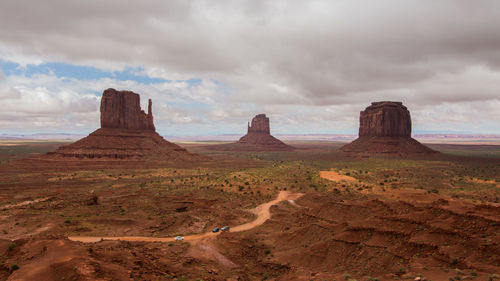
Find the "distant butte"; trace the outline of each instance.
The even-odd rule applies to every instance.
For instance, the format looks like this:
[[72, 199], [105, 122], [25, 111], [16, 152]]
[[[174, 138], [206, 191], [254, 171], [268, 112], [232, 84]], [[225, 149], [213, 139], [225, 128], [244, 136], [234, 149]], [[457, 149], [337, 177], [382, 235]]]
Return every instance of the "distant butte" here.
[[101, 100], [100, 111], [101, 128], [93, 132], [88, 136], [72, 144], [60, 147], [56, 151], [45, 154], [40, 158], [55, 160], [147, 160], [170, 161], [186, 161], [197, 160], [201, 156], [189, 152], [185, 149], [164, 139], [155, 130], [152, 112], [152, 100], [149, 100], [147, 113], [140, 109], [140, 95], [130, 91], [118, 91], [114, 89], [108, 89], [103, 92]]
[[291, 151], [295, 149], [294, 147], [286, 144], [281, 141], [270, 134], [270, 125], [269, 118], [264, 114], [257, 114], [248, 125], [247, 134], [240, 138], [238, 142], [229, 144], [211, 146], [210, 149], [222, 150], [245, 151]]
[[399, 154], [403, 155], [410, 154], [427, 154], [436, 153], [435, 151], [427, 147], [411, 137], [411, 131], [412, 127], [410, 113], [406, 107], [401, 102], [385, 101], [374, 102], [363, 111], [360, 112], [360, 116], [359, 137], [352, 142], [342, 147], [341, 151], [360, 154]]

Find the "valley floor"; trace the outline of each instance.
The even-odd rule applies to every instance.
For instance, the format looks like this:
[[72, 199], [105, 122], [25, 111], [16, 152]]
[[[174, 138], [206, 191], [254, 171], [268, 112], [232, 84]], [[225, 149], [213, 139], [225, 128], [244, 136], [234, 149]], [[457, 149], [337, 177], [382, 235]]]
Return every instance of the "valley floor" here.
[[[0, 280], [419, 280], [496, 280], [500, 270], [500, 146], [473, 147], [433, 145], [433, 149], [442, 149], [446, 154], [433, 157], [405, 159], [384, 157], [350, 158], [338, 152], [339, 142], [292, 142], [299, 150], [292, 152], [219, 152], [208, 149], [203, 142], [183, 145], [190, 150], [210, 157], [210, 161], [191, 166], [178, 167], [136, 163], [121, 165], [98, 163], [90, 167], [68, 163], [39, 163], [19, 159], [58, 147], [56, 143], [8, 145], [1, 155], [0, 180]], [[151, 237], [152, 241], [134, 241], [99, 239], [103, 237]], [[229, 225], [234, 230], [211, 235], [211, 229]], [[186, 237], [184, 241], [172, 241], [175, 236]], [[282, 194], [303, 194], [288, 198]], [[92, 241], [77, 237], [98, 237]]]

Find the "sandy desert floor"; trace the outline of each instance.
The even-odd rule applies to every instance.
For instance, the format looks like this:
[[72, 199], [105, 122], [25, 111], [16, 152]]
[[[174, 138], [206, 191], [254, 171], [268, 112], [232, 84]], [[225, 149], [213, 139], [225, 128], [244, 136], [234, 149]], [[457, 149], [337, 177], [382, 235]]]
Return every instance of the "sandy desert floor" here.
[[[407, 159], [386, 157], [352, 158], [337, 152], [340, 143], [324, 142], [292, 142], [299, 150], [292, 152], [219, 152], [207, 149], [205, 143], [182, 144], [189, 150], [211, 157], [209, 161], [189, 166], [178, 166], [136, 162], [125, 164], [100, 162], [89, 165], [18, 160], [51, 150], [61, 144], [49, 143], [20, 143], [0, 147], [0, 280], [417, 280], [496, 280], [500, 271], [500, 146], [455, 146], [436, 144], [431, 148], [446, 151], [444, 155]], [[211, 229], [231, 225], [231, 231], [212, 234]], [[185, 237], [185, 241], [172, 241], [178, 235]]]

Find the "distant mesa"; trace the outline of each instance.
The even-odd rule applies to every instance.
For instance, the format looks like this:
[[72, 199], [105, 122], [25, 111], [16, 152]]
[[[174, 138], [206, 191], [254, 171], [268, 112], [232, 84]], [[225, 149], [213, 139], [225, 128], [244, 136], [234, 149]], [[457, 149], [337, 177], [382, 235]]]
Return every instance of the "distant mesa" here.
[[411, 137], [411, 131], [412, 127], [410, 113], [406, 107], [400, 102], [384, 101], [374, 102], [363, 111], [360, 112], [360, 116], [359, 137], [352, 142], [342, 147], [341, 151], [353, 153], [382, 154], [429, 154], [437, 152], [427, 147]]
[[192, 160], [198, 160], [201, 156], [189, 152], [185, 149], [164, 139], [155, 130], [152, 112], [152, 100], [149, 100], [147, 113], [140, 109], [140, 95], [130, 91], [119, 91], [110, 88], [103, 92], [100, 108], [101, 114], [101, 128], [93, 132], [88, 136], [69, 145], [63, 146], [40, 157], [44, 159], [61, 160], [142, 160], [175, 161]]
[[238, 142], [229, 144], [211, 146], [210, 149], [222, 150], [245, 151], [291, 151], [295, 149], [294, 147], [284, 143], [270, 134], [270, 122], [268, 117], [264, 114], [257, 114], [248, 125], [247, 134], [240, 138]]

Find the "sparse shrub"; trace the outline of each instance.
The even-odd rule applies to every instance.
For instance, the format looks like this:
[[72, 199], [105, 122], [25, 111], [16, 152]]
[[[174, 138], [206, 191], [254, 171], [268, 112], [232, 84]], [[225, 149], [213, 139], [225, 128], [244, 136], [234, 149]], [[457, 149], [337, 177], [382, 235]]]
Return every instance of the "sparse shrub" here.
[[8, 247], [8, 251], [11, 251], [15, 248], [16, 244], [17, 243], [12, 242], [14, 243], [10, 243]]
[[397, 273], [395, 274], [399, 275], [402, 275], [406, 273], [407, 272], [406, 268], [402, 267], [403, 268], [399, 268]]
[[19, 269], [20, 267], [16, 264], [12, 264], [11, 268], [11, 272], [12, 272]]

